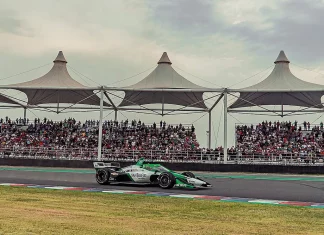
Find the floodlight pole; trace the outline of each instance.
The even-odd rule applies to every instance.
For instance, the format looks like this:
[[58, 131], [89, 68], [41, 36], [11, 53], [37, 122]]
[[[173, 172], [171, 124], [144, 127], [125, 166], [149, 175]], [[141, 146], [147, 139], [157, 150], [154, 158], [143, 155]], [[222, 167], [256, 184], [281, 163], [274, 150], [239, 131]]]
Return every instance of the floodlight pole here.
[[224, 152], [223, 150], [224, 154], [224, 164], [227, 164], [227, 89], [225, 89], [224, 94]]
[[103, 111], [103, 99], [104, 93], [103, 89], [101, 89], [100, 94], [100, 114], [99, 125], [98, 142], [98, 161], [101, 161], [102, 147], [102, 127]]
[[118, 111], [119, 110], [115, 109], [115, 121], [117, 121], [117, 115]]

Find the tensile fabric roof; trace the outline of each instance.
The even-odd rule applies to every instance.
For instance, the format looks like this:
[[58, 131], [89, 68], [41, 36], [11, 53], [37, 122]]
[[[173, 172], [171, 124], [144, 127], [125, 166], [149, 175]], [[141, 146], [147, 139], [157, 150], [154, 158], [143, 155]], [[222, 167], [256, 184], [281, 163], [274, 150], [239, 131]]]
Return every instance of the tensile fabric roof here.
[[[126, 87], [129, 90], [125, 90], [125, 97], [119, 106], [128, 106], [150, 104], [170, 104], [207, 109], [203, 99], [203, 92], [198, 90], [207, 89], [191, 82], [179, 74], [173, 69], [172, 64], [166, 52], [165, 51], [157, 64], [158, 65], [149, 75], [139, 82], [133, 85]], [[186, 91], [180, 92], [178, 91], [182, 89], [187, 89]], [[149, 91], [145, 91], [145, 89], [150, 89]], [[189, 89], [193, 91], [188, 91]], [[161, 90], [166, 89], [168, 90]]]
[[304, 81], [298, 78], [291, 73], [289, 66], [290, 62], [284, 52], [285, 51], [280, 51], [279, 55], [275, 62], [275, 67], [269, 76], [261, 82], [249, 87], [239, 89], [240, 95], [238, 99], [229, 108], [235, 108], [268, 105], [286, 105], [306, 107], [322, 108], [321, 99], [324, 93], [324, 86]]
[[[8, 87], [24, 92], [27, 96], [28, 100], [27, 104], [30, 105], [50, 104], [57, 103], [83, 104], [92, 105], [100, 105], [100, 98], [96, 96], [93, 90], [87, 90], [87, 87], [78, 82], [71, 77], [67, 69], [67, 62], [61, 50], [54, 61], [53, 60], [54, 64], [51, 70], [46, 74], [36, 79], [26, 82], [10, 85]], [[105, 102], [104, 103], [105, 106], [111, 106]]]

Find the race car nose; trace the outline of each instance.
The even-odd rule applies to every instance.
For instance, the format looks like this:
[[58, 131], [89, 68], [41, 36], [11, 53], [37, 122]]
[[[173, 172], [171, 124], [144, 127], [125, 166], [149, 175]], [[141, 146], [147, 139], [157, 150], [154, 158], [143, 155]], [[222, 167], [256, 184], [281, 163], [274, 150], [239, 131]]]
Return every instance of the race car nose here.
[[207, 183], [202, 184], [202, 187], [212, 187], [212, 185], [206, 182]]

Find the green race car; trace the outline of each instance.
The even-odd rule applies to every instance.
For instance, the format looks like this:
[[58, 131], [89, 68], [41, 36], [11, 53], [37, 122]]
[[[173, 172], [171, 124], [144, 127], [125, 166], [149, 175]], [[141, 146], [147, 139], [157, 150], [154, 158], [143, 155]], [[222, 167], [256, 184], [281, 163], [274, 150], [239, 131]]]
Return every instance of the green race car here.
[[110, 163], [98, 162], [94, 162], [94, 167], [96, 171], [96, 180], [100, 185], [115, 184], [157, 185], [164, 189], [169, 189], [175, 187], [180, 187], [192, 189], [197, 188], [202, 188], [213, 187], [209, 183], [197, 177], [191, 172], [184, 172], [181, 174], [168, 169], [160, 164], [145, 163], [142, 157], [136, 164], [121, 168], [119, 163], [114, 162]]

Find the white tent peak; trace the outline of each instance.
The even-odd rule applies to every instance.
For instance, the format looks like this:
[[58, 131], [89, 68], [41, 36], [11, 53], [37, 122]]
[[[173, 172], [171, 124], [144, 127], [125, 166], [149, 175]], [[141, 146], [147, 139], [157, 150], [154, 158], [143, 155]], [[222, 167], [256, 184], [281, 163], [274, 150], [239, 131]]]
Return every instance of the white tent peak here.
[[[94, 94], [93, 90], [85, 90], [87, 87], [72, 78], [69, 73], [67, 69], [67, 61], [66, 61], [62, 51], [61, 50], [58, 54], [50, 71], [49, 71], [44, 75], [38, 78], [25, 82], [11, 85], [7, 85], [13, 89], [16, 89], [23, 92], [27, 95], [29, 105], [49, 104], [54, 103], [74, 103], [92, 105], [99, 105], [100, 101], [99, 97]], [[108, 106], [108, 105], [105, 101], [103, 105]]]
[[64, 56], [62, 51], [59, 51], [59, 52], [56, 58], [53, 62], [55, 63], [56, 62], [62, 62], [67, 63], [67, 62]]
[[[133, 89], [130, 91], [126, 91], [124, 99], [119, 106], [121, 107], [123, 106], [151, 104], [169, 104], [187, 106], [206, 109], [207, 108], [204, 102], [202, 89], [206, 89], [206, 88], [199, 86], [188, 80], [182, 76], [173, 69], [172, 64], [165, 51], [158, 63], [157, 67], [148, 75], [140, 81], [133, 85], [126, 87]], [[154, 89], [190, 89], [191, 91], [188, 92], [159, 91]], [[145, 89], [153, 89], [150, 91], [145, 91]]]
[[82, 89], [86, 87], [71, 77], [67, 69], [67, 62], [64, 56], [62, 51], [60, 51], [54, 61], [53, 68], [52, 66], [51, 70], [44, 75], [36, 79], [29, 81], [21, 83], [15, 84], [12, 86], [23, 87], [36, 87], [40, 89], [43, 88], [54, 88], [52, 89], [59, 88], [78, 88]]
[[161, 57], [157, 64], [164, 64], [162, 63], [166, 64], [170, 64], [171, 66], [172, 63], [169, 58], [167, 54], [167, 52], [164, 52]]
[[275, 64], [280, 63], [290, 63], [290, 62], [285, 54], [286, 53], [282, 50], [281, 50], [275, 62], [274, 62]]
[[231, 105], [230, 108], [248, 107], [258, 105], [288, 105], [306, 107], [322, 108], [321, 102], [321, 98], [324, 93], [320, 90], [324, 90], [324, 85], [315, 84], [300, 79], [293, 75], [289, 67], [289, 61], [283, 51], [280, 51], [278, 58], [276, 60], [274, 68], [270, 75], [262, 81], [249, 87], [240, 89], [240, 98]]
[[173, 68], [166, 52], [164, 52], [161, 58], [158, 63], [157, 67], [148, 75], [143, 79], [137, 83], [133, 85], [127, 87], [130, 88], [139, 90], [144, 89], [203, 89], [204, 87], [199, 86], [191, 82], [176, 72]]
[[277, 91], [288, 92], [292, 90], [296, 90], [311, 91], [317, 90], [320, 88], [322, 89], [324, 86], [308, 82], [300, 79], [293, 75], [289, 67], [289, 61], [283, 51], [280, 51], [278, 58], [276, 60], [274, 68], [271, 74], [262, 81], [249, 87], [243, 88], [241, 90], [242, 93], [246, 90], [254, 90], [256, 91], [261, 90], [265, 90], [269, 92]]

